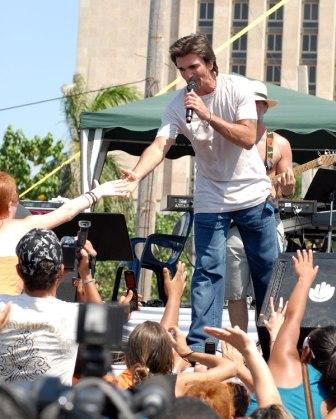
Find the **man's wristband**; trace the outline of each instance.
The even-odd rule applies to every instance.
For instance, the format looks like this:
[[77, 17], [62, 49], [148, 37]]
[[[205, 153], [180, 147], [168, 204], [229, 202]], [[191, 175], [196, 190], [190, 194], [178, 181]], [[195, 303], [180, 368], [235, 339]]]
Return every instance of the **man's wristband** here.
[[95, 196], [94, 192], [90, 191], [85, 192], [85, 195], [90, 196], [93, 202], [93, 204], [97, 203], [98, 199], [96, 195]]
[[88, 279], [83, 281], [83, 285], [86, 285], [90, 283], [95, 283], [95, 280], [93, 279]]

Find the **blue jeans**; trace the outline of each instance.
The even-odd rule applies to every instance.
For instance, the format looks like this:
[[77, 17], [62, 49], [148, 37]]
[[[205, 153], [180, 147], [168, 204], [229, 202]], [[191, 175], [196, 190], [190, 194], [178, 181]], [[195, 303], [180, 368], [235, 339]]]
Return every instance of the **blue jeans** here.
[[231, 220], [236, 224], [241, 235], [249, 265], [255, 293], [257, 312], [260, 312], [268, 284], [271, 278], [273, 264], [278, 255], [278, 251], [275, 216], [270, 206], [263, 203], [253, 207], [237, 211], [221, 213], [199, 213], [195, 215], [194, 223], [195, 235], [196, 264], [191, 287], [192, 321], [187, 340], [192, 349], [198, 351], [204, 351], [204, 341], [208, 336], [203, 329], [204, 325], [221, 327], [224, 296], [224, 285], [226, 249], [226, 241]]

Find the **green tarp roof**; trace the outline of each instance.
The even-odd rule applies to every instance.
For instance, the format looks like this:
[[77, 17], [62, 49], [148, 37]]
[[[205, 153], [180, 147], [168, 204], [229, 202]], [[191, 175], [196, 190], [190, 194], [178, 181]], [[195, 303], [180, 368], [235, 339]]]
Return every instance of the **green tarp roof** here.
[[[278, 132], [290, 141], [293, 153], [293, 160], [299, 164], [316, 158], [319, 152], [323, 154], [327, 149], [336, 152], [336, 106], [335, 102], [304, 94], [271, 84], [267, 84], [269, 97], [270, 98], [279, 100], [279, 105], [269, 110], [265, 116], [265, 122], [267, 127]], [[160, 125], [164, 109], [176, 92], [171, 92], [164, 95], [146, 99], [98, 112], [93, 113], [85, 112], [81, 114], [80, 129], [103, 129], [103, 140], [109, 141], [108, 146], [108, 151], [121, 150], [133, 155], [140, 155], [153, 140]], [[179, 135], [175, 143], [168, 152], [166, 158], [173, 159], [186, 155], [193, 155], [194, 151], [189, 141], [183, 135]], [[89, 138], [93, 139], [92, 132]]]
[[[304, 134], [323, 129], [323, 130], [336, 131], [336, 103], [332, 101], [301, 93], [271, 84], [267, 84], [269, 98], [280, 100], [278, 106], [269, 110], [265, 117], [265, 122], [268, 128], [272, 130], [288, 130], [297, 133], [304, 133]], [[175, 94], [175, 92], [171, 92], [160, 96], [149, 98], [117, 107], [98, 112], [85, 112], [81, 114], [80, 121], [80, 129], [93, 128], [121, 128], [132, 131], [146, 131], [157, 129], [160, 125], [162, 115], [166, 106]]]

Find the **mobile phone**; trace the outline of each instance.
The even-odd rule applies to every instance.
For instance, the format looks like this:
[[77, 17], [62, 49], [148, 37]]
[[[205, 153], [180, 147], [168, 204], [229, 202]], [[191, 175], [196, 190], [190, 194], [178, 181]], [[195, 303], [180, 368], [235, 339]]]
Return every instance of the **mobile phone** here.
[[132, 299], [130, 302], [130, 310], [131, 312], [137, 310], [138, 310], [138, 294], [136, 284], [135, 274], [133, 270], [128, 270], [124, 272], [126, 286], [127, 288], [127, 293], [130, 289], [133, 293]]
[[216, 353], [216, 345], [215, 340], [214, 342], [211, 338], [207, 338], [205, 342], [205, 347], [204, 351], [205, 353], [215, 355]]

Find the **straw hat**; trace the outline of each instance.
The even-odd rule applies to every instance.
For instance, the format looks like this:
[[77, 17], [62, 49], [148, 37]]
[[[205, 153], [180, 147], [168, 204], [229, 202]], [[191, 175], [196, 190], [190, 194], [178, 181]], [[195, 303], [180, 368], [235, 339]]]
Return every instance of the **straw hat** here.
[[250, 86], [252, 94], [256, 102], [257, 101], [263, 101], [267, 102], [269, 108], [276, 106], [279, 102], [276, 100], [268, 99], [267, 90], [267, 88], [265, 84], [260, 81], [255, 80], [251, 80], [253, 81], [250, 81]]

